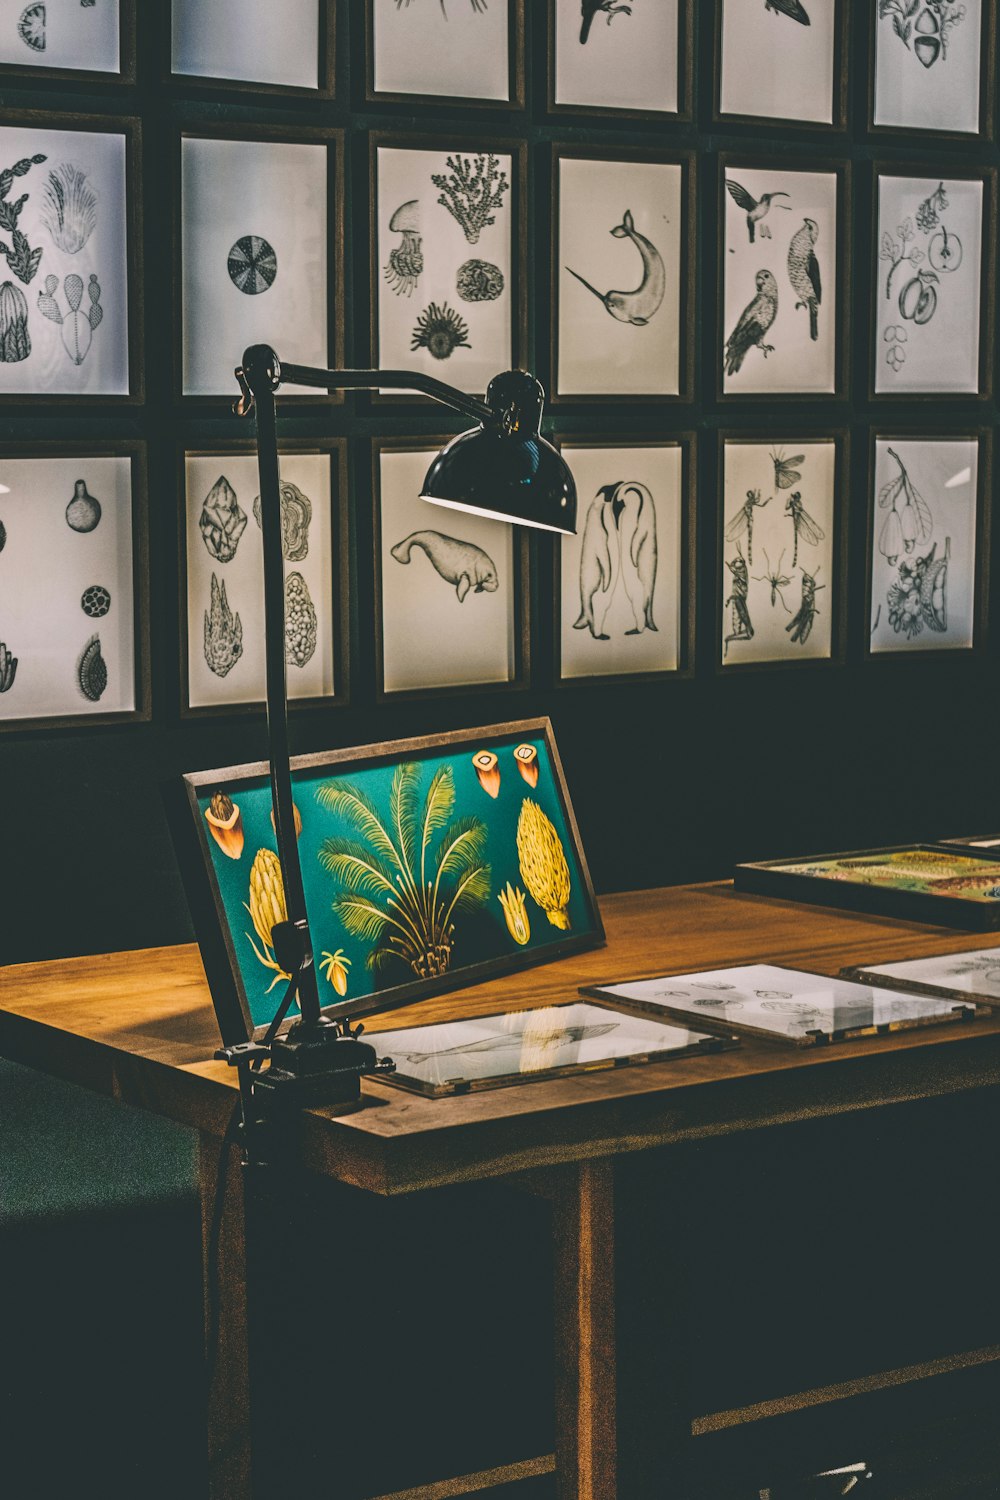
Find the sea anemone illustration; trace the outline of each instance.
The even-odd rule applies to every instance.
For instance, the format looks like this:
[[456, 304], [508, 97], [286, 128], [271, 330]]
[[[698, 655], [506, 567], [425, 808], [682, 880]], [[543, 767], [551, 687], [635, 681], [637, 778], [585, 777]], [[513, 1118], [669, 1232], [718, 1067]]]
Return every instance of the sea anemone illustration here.
[[412, 334], [411, 350], [426, 349], [433, 358], [440, 360], [448, 359], [457, 347], [469, 348], [468, 327], [460, 315], [445, 302], [440, 306], [432, 301], [418, 318]]
[[446, 157], [447, 174], [432, 174], [431, 181], [440, 191], [437, 202], [447, 209], [462, 229], [468, 243], [476, 244], [483, 229], [495, 223], [495, 212], [502, 208], [504, 194], [510, 186], [507, 177], [500, 169], [498, 158], [492, 153], [476, 153], [473, 157], [451, 156]]
[[504, 288], [504, 278], [500, 268], [490, 262], [474, 258], [465, 262], [459, 267], [456, 277], [456, 286], [459, 297], [468, 302], [493, 301], [500, 297]]
[[375, 972], [397, 959], [420, 978], [440, 977], [449, 971], [455, 940], [456, 920], [463, 914], [485, 907], [490, 895], [491, 868], [484, 858], [488, 834], [485, 823], [474, 817], [451, 820], [456, 799], [452, 766], [439, 767], [420, 802], [420, 767], [408, 762], [395, 768], [386, 817], [357, 785], [333, 780], [317, 788], [319, 805], [342, 817], [362, 838], [326, 838], [318, 854], [321, 864], [341, 885], [331, 905], [348, 932], [370, 944], [366, 967]]
[[255, 856], [251, 867], [249, 885], [249, 903], [244, 903], [263, 950], [259, 949], [249, 933], [245, 934], [259, 962], [265, 967], [274, 971], [275, 976], [268, 988], [268, 994], [280, 980], [290, 980], [291, 976], [277, 963], [272, 942], [272, 928], [287, 921], [287, 908], [280, 862], [276, 852], [262, 847]]
[[28, 330], [28, 306], [25, 297], [12, 281], [5, 281], [0, 287], [0, 362], [10, 363], [19, 362], [27, 358], [31, 351], [31, 342]]
[[564, 930], [570, 929], [571, 923], [567, 911], [571, 890], [570, 872], [561, 841], [554, 826], [538, 804], [526, 796], [519, 816], [516, 839], [521, 876], [532, 898], [545, 912], [550, 924]]
[[402, 243], [391, 250], [384, 272], [385, 277], [393, 291], [398, 295], [410, 296], [417, 284], [424, 267], [424, 260], [420, 233], [419, 202], [415, 199], [403, 203], [392, 215], [389, 225], [389, 231], [402, 234]]
[[252, 296], [266, 292], [273, 284], [277, 276], [277, 260], [276, 253], [268, 240], [256, 235], [247, 235], [239, 238], [230, 249], [227, 259], [227, 269], [231, 280], [240, 292]]
[[96, 226], [98, 194], [88, 181], [87, 174], [73, 163], [62, 163], [57, 169], [50, 170], [43, 193], [39, 216], [57, 248], [69, 254], [76, 254], [85, 246]]

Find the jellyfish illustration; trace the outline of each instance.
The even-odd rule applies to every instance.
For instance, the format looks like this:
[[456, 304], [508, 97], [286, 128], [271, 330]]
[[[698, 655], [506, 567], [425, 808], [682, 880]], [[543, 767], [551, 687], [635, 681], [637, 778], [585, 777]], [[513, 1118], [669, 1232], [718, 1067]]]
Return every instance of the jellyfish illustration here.
[[412, 334], [411, 349], [426, 349], [434, 359], [448, 359], [457, 347], [469, 348], [468, 327], [460, 315], [445, 302], [441, 305], [431, 302], [419, 316]]
[[402, 242], [391, 251], [383, 273], [396, 295], [410, 296], [418, 281], [424, 267], [421, 237], [419, 233], [419, 200], [410, 200], [399, 206], [390, 219], [389, 230], [402, 235]]

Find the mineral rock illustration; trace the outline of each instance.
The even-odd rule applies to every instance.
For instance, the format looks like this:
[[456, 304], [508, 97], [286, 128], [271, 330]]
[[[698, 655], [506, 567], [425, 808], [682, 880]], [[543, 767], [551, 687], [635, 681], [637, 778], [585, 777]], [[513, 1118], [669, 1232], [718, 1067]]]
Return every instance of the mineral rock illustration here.
[[224, 565], [234, 558], [238, 544], [247, 524], [247, 516], [240, 506], [235, 492], [225, 476], [220, 476], [208, 493], [204, 500], [198, 524], [206, 548], [213, 559]]
[[459, 267], [456, 277], [456, 286], [459, 297], [468, 302], [491, 301], [500, 297], [504, 288], [504, 278], [500, 268], [490, 262], [474, 258], [465, 262]]
[[31, 351], [31, 343], [27, 327], [28, 307], [25, 297], [13, 283], [6, 280], [0, 287], [0, 362], [14, 363], [26, 359]]
[[225, 678], [243, 655], [242, 634], [242, 624], [239, 614], [231, 612], [227, 599], [225, 582], [221, 582], [213, 572], [211, 582], [210, 609], [204, 614], [204, 657], [209, 668], [215, 675]]
[[0, 693], [7, 692], [14, 684], [18, 663], [18, 658], [12, 656], [6, 644], [0, 641]]
[[102, 618], [108, 614], [111, 606], [111, 596], [109, 591], [101, 585], [90, 585], [84, 592], [81, 598], [81, 608], [86, 615], [91, 618]]
[[95, 702], [101, 698], [108, 684], [108, 673], [107, 666], [102, 654], [99, 636], [95, 634], [87, 643], [79, 659], [78, 666], [78, 683], [81, 692], [88, 701]]
[[[283, 481], [280, 486], [281, 527], [283, 556], [286, 560], [296, 562], [307, 558], [309, 548], [308, 529], [311, 521], [312, 509], [311, 501], [294, 483]], [[259, 494], [253, 501], [253, 512], [257, 525], [261, 526], [261, 500]]]
[[66, 508], [66, 520], [69, 527], [78, 533], [88, 533], [94, 530], [100, 522], [102, 513], [100, 502], [88, 493], [86, 481], [78, 478], [74, 484], [74, 494]]
[[100, 303], [101, 288], [96, 275], [91, 273], [87, 290], [91, 305], [86, 312], [81, 311], [84, 287], [83, 279], [74, 272], [64, 278], [63, 288], [68, 310], [64, 315], [55, 298], [60, 278], [51, 274], [46, 277], [43, 291], [38, 294], [38, 308], [45, 317], [62, 327], [63, 343], [67, 354], [75, 365], [80, 365], [88, 353], [94, 332], [103, 320], [103, 309]]
[[39, 215], [57, 248], [69, 254], [76, 254], [85, 246], [96, 226], [98, 195], [88, 180], [86, 172], [72, 163], [62, 163], [48, 174]]
[[285, 655], [287, 664], [303, 668], [313, 656], [318, 642], [318, 624], [316, 611], [311, 599], [305, 579], [299, 572], [293, 572], [287, 578], [285, 592]]
[[498, 158], [492, 153], [478, 153], [469, 158], [456, 155], [445, 158], [449, 173], [432, 175], [431, 182], [441, 190], [437, 202], [447, 209], [462, 229], [468, 243], [476, 244], [483, 229], [495, 223], [495, 212], [502, 208], [504, 194], [510, 186], [506, 174], [500, 170]]

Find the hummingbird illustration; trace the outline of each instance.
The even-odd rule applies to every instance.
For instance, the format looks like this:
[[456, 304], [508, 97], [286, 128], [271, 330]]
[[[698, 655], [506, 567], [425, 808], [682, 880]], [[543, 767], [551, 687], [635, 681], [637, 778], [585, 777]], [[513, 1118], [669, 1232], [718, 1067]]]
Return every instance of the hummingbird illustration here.
[[789, 247], [787, 262], [789, 279], [797, 299], [795, 309], [806, 308], [809, 314], [811, 340], [818, 341], [818, 307], [822, 300], [821, 275], [814, 248], [818, 235], [818, 226], [814, 220], [805, 217], [802, 227], [794, 234]]
[[772, 272], [762, 268], [756, 274], [756, 294], [741, 315], [726, 344], [724, 356], [727, 375], [733, 375], [739, 371], [747, 354], [752, 347], [758, 347], [766, 358], [768, 353], [773, 351], [773, 346], [764, 343], [764, 338], [775, 320], [778, 309], [778, 289], [776, 280]]
[[[771, 238], [770, 227], [762, 223], [768, 214], [775, 198], [791, 196], [787, 192], [779, 191], [763, 194], [756, 200], [742, 185], [730, 178], [725, 178], [726, 187], [731, 197], [746, 214], [749, 241], [752, 245], [755, 241], [755, 231], [758, 223], [761, 227], [761, 238]], [[790, 211], [790, 205], [774, 204], [775, 207]]]
[[609, 27], [616, 14], [623, 13], [631, 16], [632, 8], [630, 4], [615, 3], [611, 0], [582, 0], [581, 6], [582, 18], [580, 37], [580, 44], [586, 44], [593, 22], [599, 12], [605, 12]]

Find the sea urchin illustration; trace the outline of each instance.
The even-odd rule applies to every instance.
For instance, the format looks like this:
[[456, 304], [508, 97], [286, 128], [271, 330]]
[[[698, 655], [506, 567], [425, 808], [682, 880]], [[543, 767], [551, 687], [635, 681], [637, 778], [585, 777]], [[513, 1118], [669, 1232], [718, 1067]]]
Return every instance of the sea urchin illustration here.
[[434, 359], [441, 360], [448, 359], [457, 347], [469, 348], [468, 327], [460, 315], [445, 302], [441, 306], [432, 301], [419, 316], [412, 334], [411, 350], [426, 349]]

